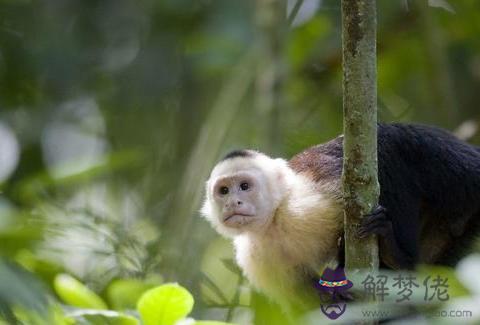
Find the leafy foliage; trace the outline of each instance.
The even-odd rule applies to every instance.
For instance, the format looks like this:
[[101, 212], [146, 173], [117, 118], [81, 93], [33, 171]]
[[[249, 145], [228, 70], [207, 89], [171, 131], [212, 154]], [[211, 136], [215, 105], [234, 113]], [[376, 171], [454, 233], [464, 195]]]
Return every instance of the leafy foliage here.
[[98, 296], [77, 280], [69, 275], [65, 274], [58, 274], [54, 281], [54, 288], [59, 297], [65, 302], [73, 306], [82, 308], [103, 309], [107, 309], [106, 303]]
[[[274, 153], [265, 131], [270, 129], [285, 159], [308, 146], [329, 140], [342, 132], [340, 8], [339, 0], [308, 0], [288, 1], [290, 23], [276, 43], [268, 41], [277, 34], [258, 30], [257, 0], [164, 0], [22, 1], [0, 0], [0, 93], [0, 320], [37, 324], [97, 324], [141, 321], [136, 305], [142, 295], [167, 281], [183, 284], [195, 299], [195, 307], [183, 322], [205, 324], [195, 318], [244, 323], [281, 323], [284, 318], [279, 309], [254, 295], [233, 261], [231, 245], [219, 240], [208, 224], [198, 217], [198, 206], [203, 194], [203, 182], [213, 162], [230, 149], [250, 147]], [[426, 1], [378, 1], [378, 106], [381, 121], [411, 121], [434, 124], [454, 130], [461, 125], [471, 125], [468, 140], [480, 144], [479, 122], [480, 82], [480, 2], [476, 0]], [[449, 270], [454, 296], [476, 296], [454, 280], [455, 270]], [[272, 66], [276, 80], [266, 80], [274, 88], [259, 90], [270, 73], [259, 73]], [[257, 105], [273, 98], [278, 105]]]
[[151, 289], [142, 295], [137, 304], [137, 308], [143, 320], [146, 325], [171, 325], [180, 319], [183, 318], [189, 314], [193, 308], [194, 300], [190, 293], [187, 290], [176, 284], [167, 284], [157, 288]]

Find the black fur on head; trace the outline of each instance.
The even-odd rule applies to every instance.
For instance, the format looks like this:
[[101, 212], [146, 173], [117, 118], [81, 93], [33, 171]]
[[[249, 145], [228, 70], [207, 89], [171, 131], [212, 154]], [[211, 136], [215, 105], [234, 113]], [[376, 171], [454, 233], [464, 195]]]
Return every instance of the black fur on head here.
[[238, 157], [251, 157], [253, 156], [253, 152], [248, 150], [243, 149], [241, 150], [235, 150], [230, 152], [226, 155], [225, 155], [221, 161], [222, 161], [235, 158]]

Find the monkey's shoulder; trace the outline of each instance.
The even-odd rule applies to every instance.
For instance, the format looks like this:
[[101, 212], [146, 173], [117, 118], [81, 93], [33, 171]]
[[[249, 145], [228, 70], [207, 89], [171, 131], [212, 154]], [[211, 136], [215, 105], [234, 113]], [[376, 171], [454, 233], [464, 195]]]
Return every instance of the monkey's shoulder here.
[[[476, 170], [480, 165], [480, 149], [470, 145], [458, 139], [448, 132], [439, 128], [425, 125], [397, 123], [388, 124], [380, 123], [378, 127], [378, 148], [379, 170], [381, 174], [390, 172], [404, 176], [409, 175], [411, 168], [432, 168], [434, 163], [445, 169], [450, 170], [456, 166], [474, 166]], [[310, 147], [291, 158], [289, 165], [295, 172], [309, 175], [316, 181], [339, 179], [341, 176], [343, 160], [343, 136], [339, 136], [325, 143]]]
[[297, 173], [309, 174], [317, 182], [321, 180], [332, 179], [338, 179], [340, 176], [342, 171], [343, 149], [342, 145], [343, 137], [339, 136], [331, 141], [308, 148], [291, 158], [288, 165]]

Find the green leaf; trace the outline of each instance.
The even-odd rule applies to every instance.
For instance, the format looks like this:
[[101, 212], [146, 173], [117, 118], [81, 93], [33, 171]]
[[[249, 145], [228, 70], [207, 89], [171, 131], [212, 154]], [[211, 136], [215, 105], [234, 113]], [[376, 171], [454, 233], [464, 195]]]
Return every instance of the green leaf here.
[[151, 289], [144, 293], [138, 302], [137, 308], [145, 325], [172, 325], [177, 321], [187, 316], [193, 308], [194, 300], [191, 294], [183, 287], [175, 283], [167, 284]]
[[162, 281], [155, 283], [146, 282], [134, 279], [119, 279], [114, 281], [107, 287], [107, 295], [109, 303], [115, 310], [135, 309], [137, 302], [143, 293], [152, 288], [160, 284]]
[[232, 325], [232, 323], [219, 322], [214, 320], [197, 320], [191, 325]]
[[75, 324], [102, 325], [139, 325], [139, 321], [135, 317], [114, 311], [107, 310], [103, 311], [99, 310], [76, 310], [68, 315], [76, 320]]
[[0, 229], [0, 251], [2, 255], [10, 256], [14, 256], [20, 250], [33, 247], [41, 240], [42, 236], [42, 227], [38, 225], [31, 226], [29, 225], [20, 225], [22, 226], [5, 229]]
[[37, 311], [42, 313], [46, 313], [48, 302], [46, 290], [42, 284], [34, 275], [8, 260], [0, 258], [0, 315], [14, 306], [21, 306], [33, 311]]
[[82, 308], [101, 309], [107, 309], [106, 303], [96, 294], [79, 281], [67, 274], [60, 274], [55, 277], [54, 282], [54, 288], [59, 297], [66, 303], [73, 306]]
[[[457, 274], [454, 268], [444, 266], [436, 265], [419, 265], [417, 269], [418, 278], [421, 286], [424, 279], [429, 276], [433, 278], [439, 276], [443, 279], [447, 280], [449, 285], [448, 292], [450, 299], [457, 297], [461, 297], [471, 295], [470, 291], [461, 283], [457, 277]], [[424, 292], [422, 289], [422, 293]]]

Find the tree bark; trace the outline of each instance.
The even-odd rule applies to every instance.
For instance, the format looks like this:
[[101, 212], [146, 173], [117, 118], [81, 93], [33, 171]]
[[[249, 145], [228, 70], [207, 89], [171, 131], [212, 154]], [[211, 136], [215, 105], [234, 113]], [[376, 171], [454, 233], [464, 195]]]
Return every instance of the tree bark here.
[[379, 268], [377, 236], [371, 235], [364, 239], [358, 238], [357, 231], [362, 216], [370, 212], [378, 202], [379, 192], [377, 158], [377, 98], [376, 75], [376, 0], [342, 0], [343, 89], [344, 129], [344, 159], [342, 180], [345, 206], [345, 242], [346, 270], [350, 278], [354, 277], [359, 274], [360, 270], [371, 272]]

